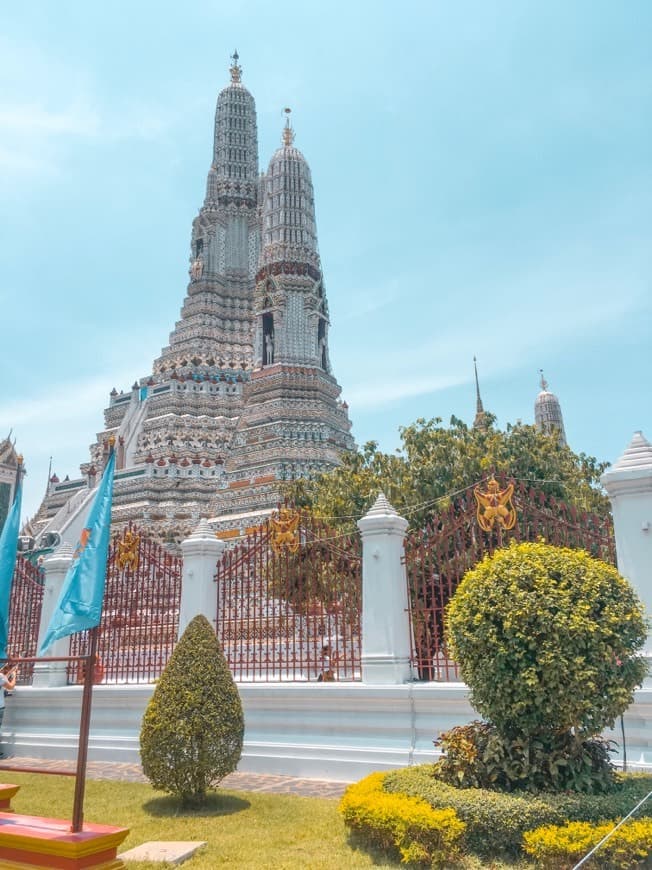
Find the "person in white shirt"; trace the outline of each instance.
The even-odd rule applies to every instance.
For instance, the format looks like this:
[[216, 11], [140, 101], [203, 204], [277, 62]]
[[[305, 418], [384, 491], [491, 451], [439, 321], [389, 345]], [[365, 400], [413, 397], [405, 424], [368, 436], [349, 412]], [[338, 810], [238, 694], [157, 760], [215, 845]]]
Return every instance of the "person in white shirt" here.
[[[15, 688], [16, 682], [16, 667], [6, 663], [0, 670], [0, 728], [1, 730], [5, 709], [5, 691], [9, 692]], [[0, 752], [0, 758], [4, 757], [4, 752]]]

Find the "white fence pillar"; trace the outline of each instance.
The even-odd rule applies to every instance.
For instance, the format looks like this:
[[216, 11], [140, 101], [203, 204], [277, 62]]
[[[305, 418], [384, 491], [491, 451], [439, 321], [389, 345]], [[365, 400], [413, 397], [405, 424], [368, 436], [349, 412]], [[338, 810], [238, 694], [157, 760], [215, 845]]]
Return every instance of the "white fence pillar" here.
[[217, 605], [217, 585], [215, 581], [216, 565], [219, 557], [225, 549], [225, 542], [216, 538], [206, 519], [201, 519], [197, 528], [189, 537], [181, 543], [183, 558], [181, 598], [178, 637], [182, 635], [190, 621], [198, 614], [203, 614], [214, 627], [216, 625]]
[[[612, 508], [619, 572], [631, 582], [645, 606], [646, 616], [652, 618], [652, 446], [640, 431], [635, 433], [631, 443], [617, 462], [603, 474], [601, 479], [610, 499]], [[652, 660], [652, 637], [649, 632], [646, 653], [648, 660]]]
[[[67, 571], [73, 559], [73, 548], [69, 543], [65, 542], [60, 545], [58, 549], [44, 560], [45, 582], [38, 638], [38, 649], [44, 638], [59, 597]], [[35, 665], [33, 680], [33, 686], [38, 688], [62, 686], [67, 685], [67, 662], [55, 662], [47, 663], [43, 662]], [[54, 642], [46, 652], [46, 656], [68, 656], [70, 647], [70, 637], [64, 637]]]
[[362, 542], [362, 682], [372, 684], [395, 684], [407, 682], [411, 677], [411, 638], [406, 573], [403, 558], [403, 543], [408, 522], [401, 517], [381, 493], [368, 513], [358, 521]]

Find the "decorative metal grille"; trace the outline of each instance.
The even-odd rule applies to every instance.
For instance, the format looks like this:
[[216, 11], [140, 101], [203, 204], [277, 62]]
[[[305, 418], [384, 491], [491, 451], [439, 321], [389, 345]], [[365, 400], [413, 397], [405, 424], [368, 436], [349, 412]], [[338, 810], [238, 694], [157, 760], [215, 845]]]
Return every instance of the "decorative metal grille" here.
[[360, 679], [361, 547], [359, 536], [340, 535], [309, 514], [282, 509], [278, 514], [253, 532], [243, 544], [225, 553], [217, 565], [216, 579], [218, 586], [217, 633], [235, 679], [239, 681], [351, 681]]
[[[25, 657], [35, 657], [37, 650], [38, 636], [42, 605], [44, 577], [41, 568], [36, 566], [19, 554], [16, 559], [9, 606], [8, 635], [7, 650], [11, 655]], [[32, 684], [34, 663], [25, 663], [20, 665], [17, 671], [17, 683], [23, 685]]]
[[[177, 639], [181, 590], [181, 559], [145, 537], [144, 532], [131, 524], [113, 538], [109, 550], [105, 594], [98, 641], [98, 656], [103, 672], [103, 681], [113, 683], [148, 683], [160, 676], [169, 659]], [[82, 632], [71, 636], [70, 656], [84, 654], [88, 648], [88, 632]], [[69, 672], [69, 682], [77, 682], [82, 678], [78, 668]]]
[[585, 549], [594, 556], [612, 564], [616, 561], [612, 520], [583, 512], [524, 484], [514, 482], [513, 502], [516, 510], [516, 524], [507, 531], [498, 525], [490, 531], [483, 531], [477, 521], [477, 503], [471, 490], [459, 498], [423, 528], [408, 533], [405, 540], [405, 561], [408, 581], [413, 633], [413, 664], [421, 680], [459, 680], [457, 667], [447, 654], [444, 630], [444, 611], [464, 574], [487, 554], [515, 539], [519, 541], [535, 541], [541, 539], [555, 545]]

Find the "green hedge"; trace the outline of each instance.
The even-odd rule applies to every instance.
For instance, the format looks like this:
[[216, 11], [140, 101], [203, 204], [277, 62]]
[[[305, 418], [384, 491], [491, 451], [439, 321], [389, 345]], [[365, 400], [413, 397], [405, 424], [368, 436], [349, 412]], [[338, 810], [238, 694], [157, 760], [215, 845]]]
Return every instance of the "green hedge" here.
[[369, 845], [400, 854], [403, 863], [424, 864], [433, 867], [446, 866], [458, 856], [458, 845], [465, 827], [452, 808], [434, 809], [424, 800], [402, 794], [389, 794], [383, 790], [384, 773], [374, 773], [348, 787], [339, 804], [339, 809], [347, 826]]
[[[607, 794], [595, 795], [540, 793], [534, 796], [524, 792], [508, 794], [481, 789], [458, 789], [434, 778], [432, 764], [390, 772], [384, 779], [384, 791], [423, 799], [435, 809], [453, 808], [466, 826], [462, 841], [464, 850], [483, 855], [497, 855], [503, 853], [518, 855], [521, 851], [524, 832], [547, 825], [564, 825], [568, 820], [597, 822], [624, 816], [652, 789], [652, 775], [617, 776], [617, 789]], [[652, 804], [646, 811], [652, 816]], [[645, 805], [639, 814], [646, 810]]]

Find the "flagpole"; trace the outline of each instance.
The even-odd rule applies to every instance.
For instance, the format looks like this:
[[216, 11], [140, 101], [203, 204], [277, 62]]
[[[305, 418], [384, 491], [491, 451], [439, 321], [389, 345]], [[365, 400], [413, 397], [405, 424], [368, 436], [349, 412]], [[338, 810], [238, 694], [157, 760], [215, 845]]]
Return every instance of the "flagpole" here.
[[83, 809], [88, 751], [92, 702], [92, 694], [99, 626], [96, 626], [89, 631], [89, 650], [86, 660], [80, 719], [80, 734], [78, 751], [71, 832], [76, 833], [81, 831], [83, 827]]
[[[80, 719], [80, 732], [77, 761], [71, 832], [77, 833], [83, 830], [83, 806], [85, 791], [85, 786], [92, 703], [92, 693], [97, 652], [99, 628], [101, 620], [101, 606], [100, 609], [100, 618], [97, 625], [90, 629], [88, 637], [89, 647], [86, 663]], [[109, 460], [114, 452], [115, 436], [110, 436], [109, 441]], [[104, 568], [104, 580], [106, 577], [106, 562]], [[110, 513], [108, 521], [110, 524]]]

